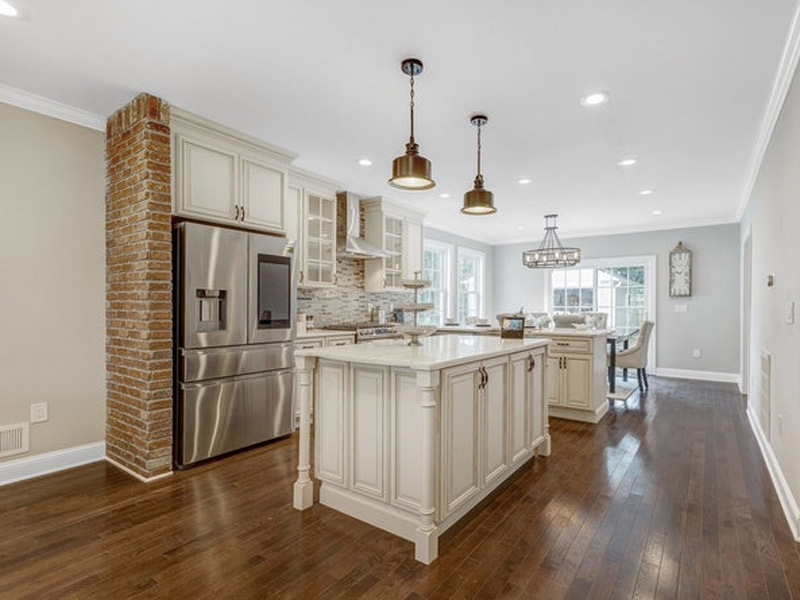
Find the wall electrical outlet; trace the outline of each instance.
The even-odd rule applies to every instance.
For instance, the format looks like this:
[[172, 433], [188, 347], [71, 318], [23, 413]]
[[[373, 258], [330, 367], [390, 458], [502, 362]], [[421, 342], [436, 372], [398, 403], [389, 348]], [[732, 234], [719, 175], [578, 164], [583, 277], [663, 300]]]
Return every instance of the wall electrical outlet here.
[[44, 403], [30, 404], [30, 419], [31, 423], [46, 422], [48, 419], [48, 405], [45, 401]]
[[675, 304], [674, 307], [674, 312], [679, 313], [687, 313], [688, 311], [688, 305], [683, 303], [679, 304]]
[[693, 358], [697, 359], [701, 358], [702, 352], [701, 354], [701, 349], [693, 349], [692, 354]]

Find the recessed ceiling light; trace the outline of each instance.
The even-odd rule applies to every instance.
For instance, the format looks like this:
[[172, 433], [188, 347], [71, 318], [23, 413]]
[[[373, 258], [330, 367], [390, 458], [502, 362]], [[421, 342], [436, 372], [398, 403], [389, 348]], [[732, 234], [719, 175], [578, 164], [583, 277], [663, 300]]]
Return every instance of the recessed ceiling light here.
[[626, 158], [618, 161], [617, 165], [624, 167], [632, 166], [636, 164], [638, 162], [636, 158]]
[[518, 226], [517, 229], [519, 230], [523, 230], [526, 228], [523, 226]]
[[640, 195], [650, 195], [654, 193], [654, 190], [650, 189], [644, 189], [639, 192]]
[[16, 8], [5, 0], [0, 0], [0, 15], [8, 17], [14, 17], [18, 16], [19, 12], [17, 8]]
[[519, 184], [527, 184], [531, 183], [532, 180], [529, 178], [522, 178], [518, 179], [518, 181]]
[[449, 193], [442, 193], [438, 196], [440, 196], [440, 198], [446, 199], [451, 197], [451, 194]]
[[596, 92], [586, 96], [581, 99], [581, 105], [588, 107], [592, 107], [601, 105], [607, 102], [609, 98], [609, 94], [602, 92]]
[[370, 166], [373, 164], [371, 160], [366, 158], [363, 158], [358, 160], [358, 164], [362, 166]]
[[663, 212], [664, 211], [656, 209], [658, 210], [653, 210], [652, 213], [654, 216], [658, 216], [663, 214]]

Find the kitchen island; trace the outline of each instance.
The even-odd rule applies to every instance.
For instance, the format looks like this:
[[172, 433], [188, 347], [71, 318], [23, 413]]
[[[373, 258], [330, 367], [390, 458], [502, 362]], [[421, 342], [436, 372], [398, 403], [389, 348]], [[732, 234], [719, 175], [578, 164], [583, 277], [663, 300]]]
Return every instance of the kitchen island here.
[[449, 335], [422, 339], [422, 347], [409, 347], [404, 340], [387, 340], [349, 346], [316, 348], [296, 351], [300, 436], [298, 478], [294, 486], [294, 508], [303, 510], [312, 506], [310, 411], [314, 401], [314, 476], [321, 481], [320, 503], [414, 542], [416, 559], [429, 565], [438, 555], [438, 537], [536, 454], [550, 454], [545, 372], [549, 339], [504, 340], [496, 337]]

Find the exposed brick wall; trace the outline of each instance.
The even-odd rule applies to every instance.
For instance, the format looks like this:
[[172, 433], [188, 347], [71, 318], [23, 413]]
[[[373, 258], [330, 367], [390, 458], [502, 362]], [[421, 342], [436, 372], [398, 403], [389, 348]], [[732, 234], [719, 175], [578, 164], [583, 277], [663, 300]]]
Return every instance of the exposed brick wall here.
[[163, 100], [142, 93], [108, 119], [106, 134], [107, 187], [106, 196], [106, 322], [107, 406], [106, 451], [109, 458], [146, 479], [171, 472], [172, 440], [172, 340], [171, 199], [169, 106]]

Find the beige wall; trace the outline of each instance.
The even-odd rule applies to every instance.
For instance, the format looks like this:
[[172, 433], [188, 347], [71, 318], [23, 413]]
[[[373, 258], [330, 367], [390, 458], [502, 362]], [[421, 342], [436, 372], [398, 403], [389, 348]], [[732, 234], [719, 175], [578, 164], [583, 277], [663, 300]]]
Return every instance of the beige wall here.
[[0, 424], [28, 421], [30, 403], [45, 402], [49, 403], [49, 421], [31, 425], [31, 453], [12, 456], [9, 460], [104, 440], [105, 413], [104, 332], [104, 145], [103, 133], [0, 103], [0, 304]]
[[[763, 420], [770, 445], [795, 500], [800, 500], [800, 266], [800, 138], [800, 79], [796, 73], [764, 158], [741, 225], [742, 243], [751, 234], [752, 252], [752, 278], [749, 359], [749, 408], [756, 419]], [[760, 358], [763, 349], [772, 354], [771, 409], [768, 419], [761, 406]], [[785, 316], [786, 303], [795, 302], [796, 324], [787, 324]], [[768, 273], [775, 275], [775, 287], [766, 287]], [[794, 517], [800, 522], [800, 515]]]

